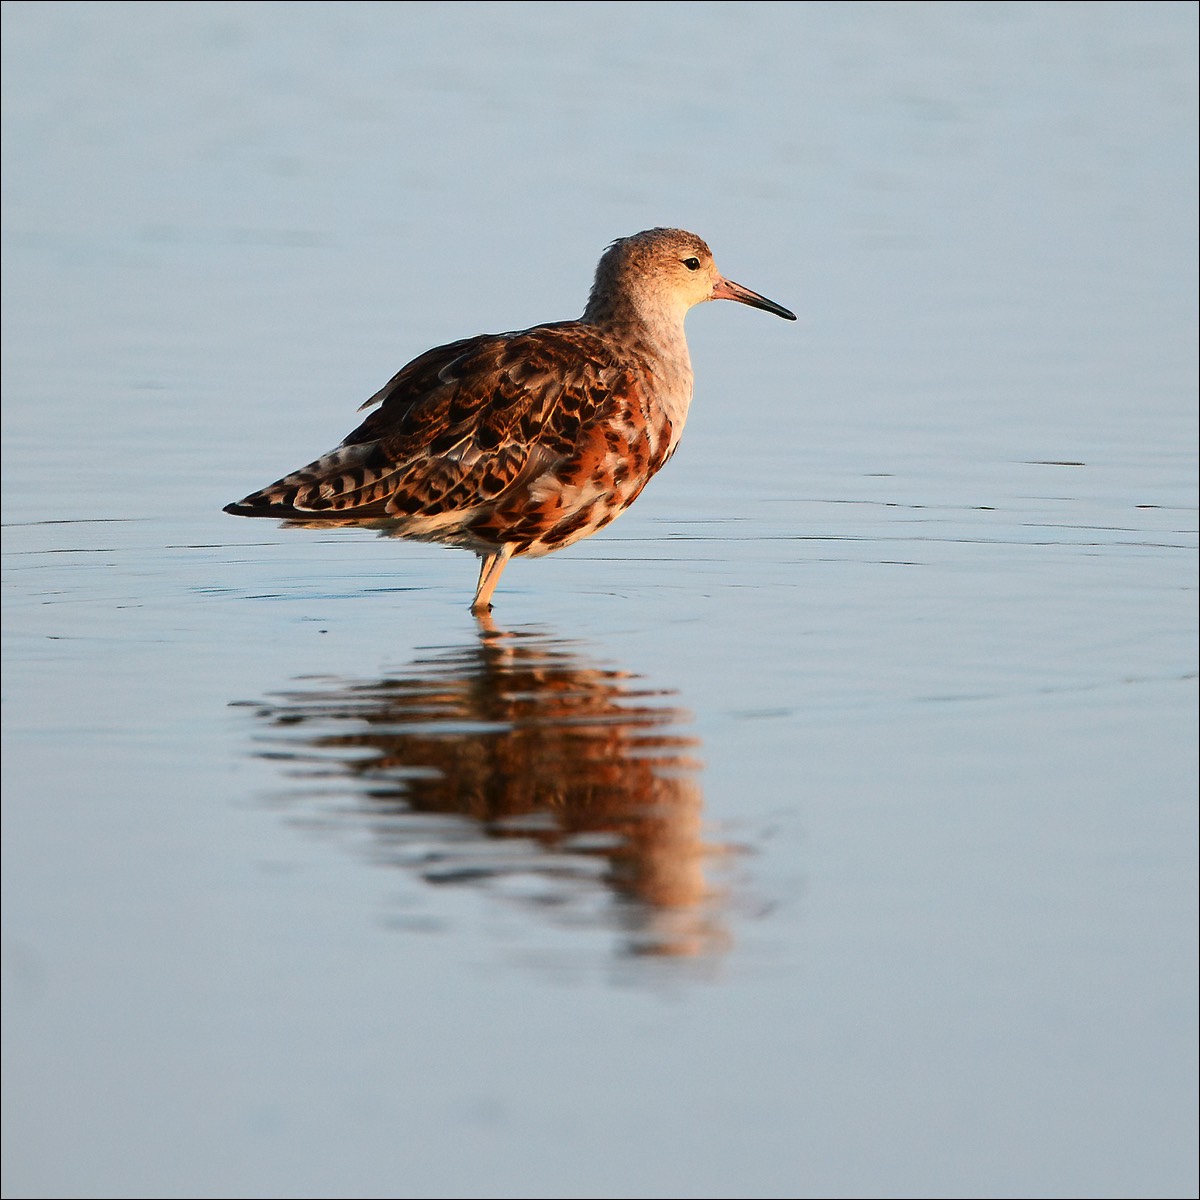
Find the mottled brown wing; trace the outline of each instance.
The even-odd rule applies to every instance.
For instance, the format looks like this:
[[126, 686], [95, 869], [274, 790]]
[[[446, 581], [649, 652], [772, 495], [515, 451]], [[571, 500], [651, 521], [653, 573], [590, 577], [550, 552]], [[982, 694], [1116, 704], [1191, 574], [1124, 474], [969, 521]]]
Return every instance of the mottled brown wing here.
[[305, 519], [362, 520], [430, 516], [477, 509], [571, 455], [581, 436], [633, 382], [632, 370], [620, 362], [607, 340], [588, 327], [571, 321], [512, 334], [481, 336], [434, 349], [407, 364], [369, 403], [380, 404], [336, 450], [229, 509], [243, 514]]

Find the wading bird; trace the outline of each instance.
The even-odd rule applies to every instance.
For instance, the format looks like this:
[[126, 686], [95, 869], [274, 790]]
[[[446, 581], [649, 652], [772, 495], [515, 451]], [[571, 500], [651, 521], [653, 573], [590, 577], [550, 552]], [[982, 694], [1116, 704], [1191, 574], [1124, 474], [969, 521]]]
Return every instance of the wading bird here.
[[392, 535], [472, 549], [483, 560], [471, 611], [486, 613], [503, 568], [513, 555], [538, 556], [571, 544], [603, 528], [628, 507], [673, 453], [680, 438], [694, 389], [683, 319], [692, 305], [715, 299], [734, 300], [795, 321], [788, 309], [720, 275], [705, 241], [684, 230], [657, 228], [617, 240], [602, 255], [583, 317], [515, 332], [476, 336], [431, 349], [406, 365], [362, 407], [376, 409], [334, 450], [223, 510], [234, 515], [271, 518], [305, 526], [365, 526]]

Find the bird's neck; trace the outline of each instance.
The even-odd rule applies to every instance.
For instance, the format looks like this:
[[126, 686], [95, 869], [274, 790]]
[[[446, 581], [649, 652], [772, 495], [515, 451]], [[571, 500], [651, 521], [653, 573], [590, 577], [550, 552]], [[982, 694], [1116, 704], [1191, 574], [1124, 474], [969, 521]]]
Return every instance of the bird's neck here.
[[621, 294], [597, 296], [593, 294], [581, 319], [583, 323], [594, 326], [617, 341], [637, 348], [656, 362], [656, 373], [673, 380], [686, 380], [689, 390], [691, 382], [691, 365], [684, 327], [685, 308], [669, 306], [655, 297], [634, 298]]
[[693, 374], [684, 328], [685, 309], [678, 311], [657, 310], [646, 303], [640, 308], [631, 303], [598, 302], [593, 296], [582, 319], [583, 323], [592, 325], [620, 347], [650, 384], [645, 393], [649, 407], [647, 415], [660, 436], [668, 438], [663, 448], [663, 461], [673, 453], [685, 423], [693, 393]]

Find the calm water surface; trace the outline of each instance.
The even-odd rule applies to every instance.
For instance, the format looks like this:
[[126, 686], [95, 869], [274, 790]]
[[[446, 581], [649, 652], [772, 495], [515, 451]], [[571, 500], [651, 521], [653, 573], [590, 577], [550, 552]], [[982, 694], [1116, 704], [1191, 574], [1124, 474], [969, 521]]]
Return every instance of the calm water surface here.
[[[4, 11], [4, 1192], [6, 1196], [1187, 1196], [1196, 1194], [1196, 11], [1194, 5], [10, 4]], [[800, 312], [798, 327], [734, 305], [707, 305], [688, 319], [698, 394], [679, 455], [616, 527], [556, 557], [509, 567], [486, 626], [466, 613], [476, 567], [468, 555], [345, 531], [291, 531], [223, 516], [221, 505], [337, 444], [364, 398], [421, 349], [464, 335], [577, 315], [606, 242], [657, 223], [696, 229], [728, 275]]]

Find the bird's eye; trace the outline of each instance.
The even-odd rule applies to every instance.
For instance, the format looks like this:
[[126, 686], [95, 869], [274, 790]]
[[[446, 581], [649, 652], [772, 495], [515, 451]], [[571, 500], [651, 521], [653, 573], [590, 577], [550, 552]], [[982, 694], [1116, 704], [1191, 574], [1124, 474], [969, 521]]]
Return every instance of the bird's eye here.
[[697, 271], [700, 267], [700, 260], [694, 256], [683, 260], [683, 265], [690, 271]]

